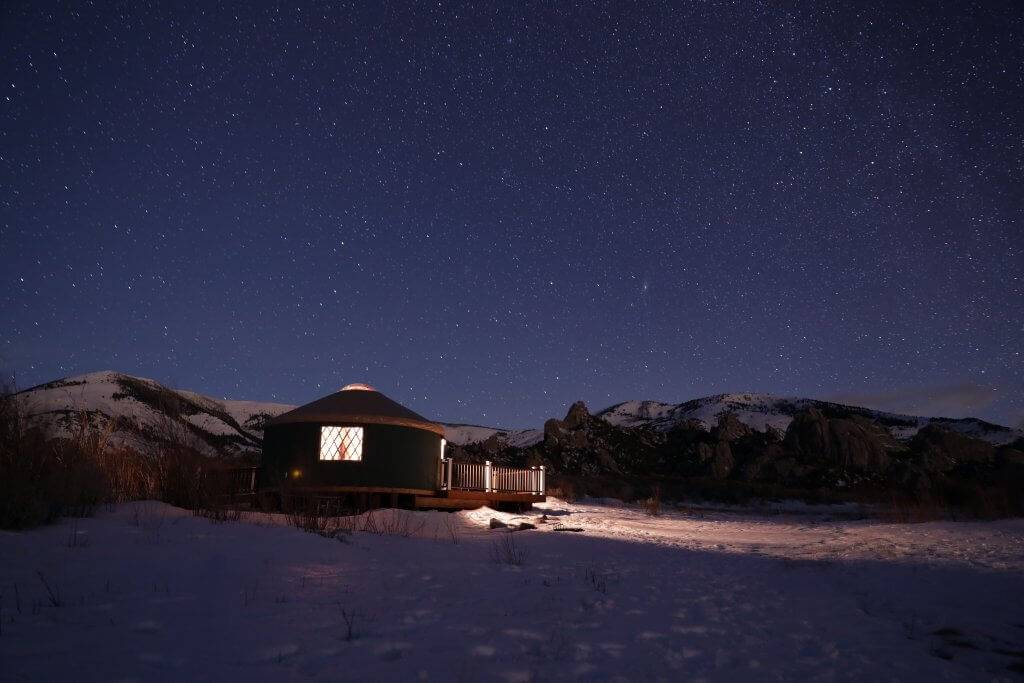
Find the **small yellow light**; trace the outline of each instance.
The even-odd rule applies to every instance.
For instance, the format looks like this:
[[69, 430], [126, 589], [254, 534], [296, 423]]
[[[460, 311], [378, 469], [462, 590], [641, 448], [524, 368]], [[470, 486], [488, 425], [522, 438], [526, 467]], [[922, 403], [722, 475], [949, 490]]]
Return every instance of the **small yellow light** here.
[[291, 472], [292, 479], [293, 478], [297, 478], [301, 477], [301, 471], [297, 469], [296, 469]]

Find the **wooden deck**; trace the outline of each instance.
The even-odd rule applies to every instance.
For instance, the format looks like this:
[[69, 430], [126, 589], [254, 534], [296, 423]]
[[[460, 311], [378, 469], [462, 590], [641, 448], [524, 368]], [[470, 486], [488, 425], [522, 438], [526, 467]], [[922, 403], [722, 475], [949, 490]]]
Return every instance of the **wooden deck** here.
[[263, 489], [252, 492], [256, 498], [277, 497], [281, 507], [288, 509], [291, 504], [307, 505], [310, 500], [337, 499], [358, 509], [368, 509], [376, 507], [411, 507], [421, 509], [473, 509], [485, 506], [522, 509], [546, 500], [544, 467], [521, 469], [494, 466], [490, 463], [457, 463], [449, 459], [441, 459], [439, 467], [437, 489], [326, 485], [293, 485], [284, 490], [280, 488]]
[[430, 496], [416, 496], [416, 508], [461, 509], [474, 509], [487, 505], [493, 507], [503, 504], [516, 504], [527, 506], [539, 502], [545, 502], [546, 496], [542, 494], [489, 491], [455, 490], [441, 490]]

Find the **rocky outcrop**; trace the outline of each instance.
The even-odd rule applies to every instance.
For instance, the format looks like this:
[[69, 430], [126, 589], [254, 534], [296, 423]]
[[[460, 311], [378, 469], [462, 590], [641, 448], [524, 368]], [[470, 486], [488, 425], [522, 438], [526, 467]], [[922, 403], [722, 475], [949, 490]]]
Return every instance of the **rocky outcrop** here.
[[748, 435], [752, 432], [751, 428], [739, 420], [735, 413], [729, 412], [725, 412], [720, 415], [717, 422], [711, 433], [714, 438], [720, 441], [731, 442]]
[[897, 444], [885, 429], [861, 417], [829, 418], [814, 407], [796, 414], [785, 435], [784, 445], [798, 460], [831, 466], [846, 470], [882, 472], [886, 470], [891, 462], [889, 451]]
[[726, 479], [732, 472], [735, 462], [728, 441], [719, 441], [715, 446], [713, 458], [711, 462], [711, 475], [717, 479]]
[[[784, 435], [773, 429], [758, 430], [742, 423], [734, 413], [722, 413], [710, 430], [696, 420], [677, 423], [669, 430], [616, 426], [591, 414], [582, 402], [573, 403], [564, 418], [547, 420], [542, 442], [522, 449], [503, 446], [499, 440], [466, 446], [466, 457], [515, 466], [546, 465], [553, 479], [563, 474], [578, 480], [615, 482], [616, 495], [628, 497], [635, 486], [644, 487], [643, 481], [674, 482], [685, 491], [691, 478], [698, 488], [706, 485], [751, 490], [823, 492], [845, 490], [861, 495], [870, 490], [899, 491], [923, 498], [960, 495], [971, 487], [991, 487], [1001, 481], [1024, 480], [1024, 454], [1010, 446], [997, 447], [939, 426], [926, 427], [910, 442], [897, 442], [883, 425], [849, 412], [833, 412], [813, 407], [797, 413]], [[721, 485], [706, 480], [731, 483]], [[964, 489], [955, 488], [968, 481]]]
[[558, 420], [553, 418], [546, 421], [544, 427], [544, 445], [551, 448], [586, 448], [589, 444], [588, 434], [584, 431], [594, 419], [590, 414], [584, 402], [578, 400], [570, 408], [564, 420]]
[[576, 401], [569, 409], [566, 416], [562, 422], [563, 426], [568, 429], [578, 429], [585, 426], [591, 419], [591, 415], [583, 401]]
[[997, 449], [989, 443], [970, 438], [933, 423], [921, 429], [911, 440], [909, 446], [916, 456], [917, 464], [925, 471], [931, 473], [946, 473], [964, 465], [992, 464]]

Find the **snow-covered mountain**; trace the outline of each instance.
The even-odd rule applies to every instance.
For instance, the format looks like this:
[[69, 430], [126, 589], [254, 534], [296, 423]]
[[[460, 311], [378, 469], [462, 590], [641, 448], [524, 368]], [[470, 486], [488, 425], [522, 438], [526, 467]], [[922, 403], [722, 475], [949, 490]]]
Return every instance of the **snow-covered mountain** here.
[[[204, 453], [238, 456], [259, 453], [264, 422], [296, 406], [280, 403], [217, 399], [193, 392], [169, 388], [153, 380], [107, 371], [59, 379], [17, 393], [32, 421], [54, 436], [74, 437], [86, 419], [90, 428], [104, 428], [116, 421], [111, 439], [119, 443], [142, 450], [166, 437], [183, 438]], [[762, 431], [770, 426], [784, 433], [796, 412], [812, 407], [833, 415], [861, 415], [886, 426], [898, 439], [907, 439], [928, 424], [937, 423], [964, 434], [1002, 445], [1024, 436], [1024, 432], [972, 418], [956, 419], [902, 415], [804, 398], [782, 398], [764, 394], [724, 394], [673, 404], [650, 401], [632, 401], [616, 404], [596, 414], [614, 427], [647, 426], [664, 432], [687, 420], [695, 420], [708, 430], [717, 423], [719, 414], [732, 411], [746, 425]], [[457, 446], [478, 443], [493, 437], [501, 444], [524, 449], [544, 440], [543, 429], [515, 430], [464, 424], [445, 424], [447, 441]]]
[[628, 401], [614, 405], [599, 412], [597, 416], [616, 426], [627, 427], [647, 426], [664, 432], [690, 419], [698, 422], [707, 430], [717, 423], [720, 414], [733, 412], [741, 422], [754, 429], [762, 431], [769, 427], [785, 432], [796, 413], [812, 407], [831, 415], [858, 415], [883, 425], [898, 439], [903, 440], [911, 437], [928, 424], [939, 424], [954, 431], [998, 445], [1009, 443], [1024, 436], [1024, 431], [1001, 426], [975, 418], [959, 419], [905, 415], [805, 398], [790, 398], [754, 393], [737, 393], [716, 395], [673, 404], [650, 401]]
[[111, 443], [143, 450], [165, 439], [183, 440], [204, 453], [234, 456], [257, 452], [261, 448], [263, 422], [294, 407], [286, 404], [249, 401], [220, 400], [192, 392], [168, 388], [152, 380], [109, 371], [103, 371], [60, 379], [19, 392], [17, 396], [32, 423], [45, 429], [51, 437], [74, 437], [82, 428], [84, 419], [90, 429], [111, 429]]
[[[165, 436], [183, 437], [201, 451], [211, 454], [241, 455], [258, 452], [261, 446], [263, 424], [268, 419], [293, 409], [294, 405], [269, 402], [218, 399], [189, 391], [170, 388], [153, 380], [110, 371], [104, 371], [63, 378], [21, 391], [17, 395], [33, 423], [46, 429], [50, 436], [72, 438], [81, 431], [83, 418], [91, 429], [103, 429], [115, 422], [111, 435], [111, 442], [142, 450]], [[543, 430], [511, 430], [463, 424], [445, 424], [447, 441], [457, 445], [481, 442], [495, 435], [500, 442], [518, 447], [532, 446], [543, 438]]]
[[482, 442], [492, 437], [496, 437], [499, 442], [508, 446], [520, 448], [525, 448], [536, 444], [543, 440], [544, 434], [543, 429], [511, 430], [474, 425], [458, 424], [444, 424], [447, 441], [457, 445], [464, 445]]

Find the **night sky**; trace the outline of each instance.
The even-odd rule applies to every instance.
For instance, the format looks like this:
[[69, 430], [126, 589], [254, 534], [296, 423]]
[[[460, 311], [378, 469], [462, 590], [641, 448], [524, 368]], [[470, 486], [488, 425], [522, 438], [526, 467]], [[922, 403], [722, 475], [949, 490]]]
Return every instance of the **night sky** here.
[[221, 397], [304, 403], [352, 381], [365, 381], [432, 419], [532, 427], [582, 398], [594, 409], [627, 399], [683, 400], [720, 392], [749, 391], [848, 400], [888, 409], [983, 417], [1009, 425], [1024, 420], [1024, 10], [1020, 3], [721, 3], [573, 6], [566, 3], [236, 5], [181, 8], [147, 2], [53, 3], [2, 3], [0, 20], [0, 364], [23, 387], [70, 374], [112, 369]]

